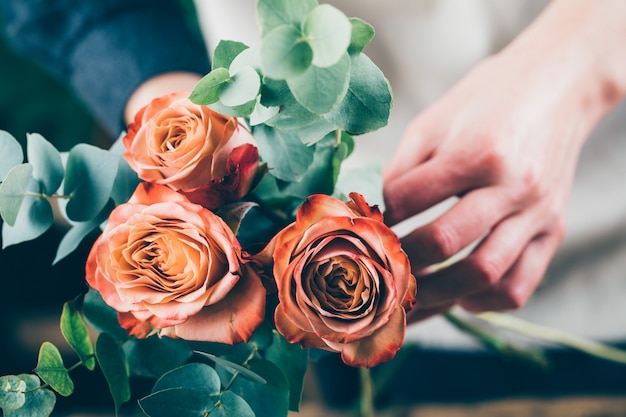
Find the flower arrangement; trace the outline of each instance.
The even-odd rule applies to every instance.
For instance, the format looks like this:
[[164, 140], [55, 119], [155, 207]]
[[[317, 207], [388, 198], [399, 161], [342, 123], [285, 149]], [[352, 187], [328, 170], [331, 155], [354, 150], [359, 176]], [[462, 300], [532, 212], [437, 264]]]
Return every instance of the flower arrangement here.
[[[6, 417], [51, 415], [57, 395], [68, 396], [75, 390], [69, 371], [81, 366], [93, 371], [98, 366], [107, 380], [116, 411], [131, 398], [129, 377], [137, 374], [155, 379], [153, 391], [138, 402], [147, 416], [284, 416], [298, 410], [310, 348], [339, 353], [346, 364], [367, 369], [392, 359], [403, 344], [407, 312], [413, 305], [418, 285], [396, 234], [385, 225], [380, 208], [367, 200], [381, 202], [380, 182], [373, 181], [371, 189], [355, 191], [340, 166], [355, 146], [353, 137], [386, 126], [392, 104], [391, 89], [383, 74], [362, 51], [375, 34], [370, 24], [316, 1], [257, 0], [257, 14], [263, 37], [260, 49], [234, 41], [222, 41], [215, 49], [211, 70], [191, 92], [176, 92], [157, 98], [140, 110], [119, 140], [108, 151], [81, 143], [63, 156], [42, 135], [28, 135], [26, 164], [20, 144], [6, 132], [0, 132], [0, 209], [3, 247], [37, 238], [56, 223], [63, 222], [68, 230], [56, 250], [55, 263], [67, 256], [94, 230], [101, 231], [84, 264], [89, 291], [62, 306], [60, 329], [79, 361], [67, 368], [57, 347], [47, 341], [41, 346], [34, 374], [0, 376], [0, 407]], [[503, 343], [450, 315], [450, 320], [487, 344], [502, 350]]]

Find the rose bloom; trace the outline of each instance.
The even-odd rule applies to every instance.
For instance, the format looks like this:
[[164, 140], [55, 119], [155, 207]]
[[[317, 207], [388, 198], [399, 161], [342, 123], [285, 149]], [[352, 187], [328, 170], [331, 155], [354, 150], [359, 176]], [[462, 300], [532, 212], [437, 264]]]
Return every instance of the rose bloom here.
[[412, 274], [407, 256], [402, 250], [398, 238], [383, 222], [383, 217], [377, 207], [370, 207], [360, 194], [350, 193], [351, 200], [347, 204], [326, 195], [311, 195], [298, 210], [296, 221], [282, 230], [259, 256], [259, 260], [264, 263], [273, 262], [273, 272], [277, 286], [279, 303], [275, 311], [275, 327], [292, 343], [299, 342], [305, 347], [315, 347], [340, 352], [344, 362], [351, 366], [372, 367], [393, 357], [402, 345], [406, 328], [406, 312], [413, 306], [416, 292], [416, 280]]
[[142, 182], [129, 201], [113, 210], [102, 234], [91, 249], [86, 266], [86, 278], [90, 286], [99, 291], [106, 303], [117, 310], [120, 323], [132, 335], [142, 338], [156, 332], [163, 336], [178, 337], [190, 340], [218, 342], [232, 344], [248, 340], [264, 317], [266, 293], [258, 275], [250, 265], [242, 260], [241, 249], [232, 231], [220, 218], [202, 206], [189, 202], [186, 197], [164, 186]]
[[256, 176], [259, 160], [259, 153], [252, 136], [234, 117], [229, 117], [216, 112], [205, 106], [193, 104], [188, 98], [189, 92], [176, 92], [155, 99], [137, 113], [123, 140], [126, 150], [124, 157], [140, 178], [146, 181], [169, 186], [173, 190], [185, 192], [192, 201], [211, 209], [219, 207], [226, 203], [240, 199], [250, 190]]

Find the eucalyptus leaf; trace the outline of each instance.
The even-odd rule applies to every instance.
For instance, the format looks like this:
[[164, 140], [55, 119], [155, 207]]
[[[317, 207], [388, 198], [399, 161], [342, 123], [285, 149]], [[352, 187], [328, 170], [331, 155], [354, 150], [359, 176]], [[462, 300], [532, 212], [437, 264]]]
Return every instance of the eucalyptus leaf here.
[[351, 192], [357, 192], [363, 195], [370, 205], [378, 205], [380, 210], [384, 212], [384, 206], [382, 172], [382, 167], [378, 164], [374, 163], [366, 166], [356, 168], [343, 166], [337, 181], [336, 189], [347, 195]]
[[33, 177], [41, 183], [42, 187], [41, 191], [47, 195], [52, 195], [58, 190], [64, 177], [64, 169], [60, 153], [52, 144], [39, 134], [27, 134], [27, 154], [29, 163], [33, 166]]
[[319, 116], [305, 108], [297, 102], [285, 81], [274, 80], [265, 78], [263, 84], [261, 95], [261, 104], [268, 106], [274, 106], [279, 108], [279, 112], [264, 122], [269, 126], [285, 130], [294, 129], [301, 129], [314, 123], [319, 120]]
[[58, 348], [49, 342], [44, 342], [40, 347], [37, 366], [34, 370], [40, 378], [45, 382], [54, 390], [61, 395], [66, 397], [72, 394], [74, 390], [74, 385], [64, 364]]
[[61, 317], [60, 326], [63, 336], [71, 347], [77, 354], [87, 369], [94, 370], [96, 363], [94, 353], [94, 348], [89, 336], [88, 329], [80, 313], [76, 300], [64, 303]]
[[22, 148], [20, 144], [8, 131], [0, 130], [0, 155], [3, 155], [0, 159], [0, 181], [2, 181], [6, 176], [11, 168], [22, 163], [24, 159], [24, 156]]
[[230, 74], [227, 68], [220, 67], [213, 70], [203, 77], [196, 85], [190, 94], [189, 98], [193, 103], [201, 105], [208, 105], [219, 101], [221, 88], [230, 78]]
[[96, 358], [108, 384], [110, 392], [113, 398], [115, 405], [116, 414], [122, 404], [129, 400], [131, 394], [127, 362], [124, 353], [113, 336], [107, 333], [101, 333], [96, 342]]
[[230, 107], [225, 105], [219, 101], [208, 105], [208, 107], [215, 111], [224, 115], [235, 117], [247, 117], [252, 114], [256, 106], [257, 101], [258, 100], [254, 99], [240, 106]]
[[116, 175], [111, 193], [111, 197], [117, 205], [127, 202], [140, 182], [141, 182], [136, 172], [132, 169], [124, 158], [120, 156], [118, 160], [119, 162], [117, 175]]
[[241, 223], [243, 219], [246, 215], [253, 207], [257, 207], [259, 204], [252, 202], [246, 202], [244, 201], [230, 204], [223, 206], [216, 210], [216, 214], [228, 225], [235, 235], [237, 234]]
[[261, 89], [261, 80], [259, 75], [254, 68], [248, 66], [240, 69], [237, 73], [233, 73], [227, 82], [223, 83], [219, 91], [219, 99], [225, 106], [234, 107], [242, 105], [256, 99]]
[[213, 417], [217, 415], [214, 408], [220, 396], [213, 396], [202, 390], [191, 388], [171, 388], [155, 392], [139, 400], [139, 404], [144, 414], [151, 417]]
[[86, 144], [77, 144], [70, 152], [68, 157], [64, 187], [64, 194], [71, 196], [66, 207], [66, 213], [71, 220], [78, 221], [85, 221], [95, 218], [102, 210], [110, 198], [119, 167], [118, 156], [111, 152]]
[[82, 312], [87, 322], [97, 331], [101, 333], [105, 332], [112, 336], [119, 341], [127, 338], [127, 332], [119, 324], [117, 311], [107, 305], [98, 291], [91, 287], [84, 296], [82, 304]]
[[155, 384], [152, 390], [152, 393], [168, 389], [179, 388], [200, 390], [204, 392], [208, 395], [218, 395], [221, 390], [221, 385], [220, 378], [215, 370], [205, 363], [190, 363], [172, 370], [164, 374]]
[[389, 84], [380, 70], [365, 54], [360, 54], [351, 58], [350, 80], [348, 90], [341, 103], [324, 116], [328, 121], [353, 135], [357, 135], [376, 130], [387, 125], [392, 105], [392, 96]]
[[131, 375], [136, 376], [152, 378], [159, 378], [167, 372], [184, 364], [192, 356], [192, 351], [187, 341], [182, 339], [175, 339], [154, 335], [144, 339], [140, 339], [132, 338], [125, 342], [122, 347], [128, 360]]
[[0, 376], [0, 408], [7, 410], [15, 410], [21, 408], [25, 402], [25, 396], [24, 391], [26, 391], [26, 383], [21, 379], [14, 375]]
[[220, 357], [207, 352], [197, 351], [194, 352], [209, 359], [219, 365], [229, 373], [232, 374], [237, 373], [244, 378], [254, 382], [258, 384], [264, 384], [266, 383], [265, 379], [249, 369], [241, 365]]
[[267, 34], [276, 27], [287, 24], [299, 27], [309, 12], [315, 8], [318, 4], [317, 0], [257, 0], [257, 17], [261, 27], [263, 35]]
[[15, 221], [12, 226], [7, 222], [2, 225], [2, 244], [3, 248], [16, 244], [35, 239], [50, 229], [54, 222], [54, 217], [53, 210], [48, 200], [42, 196], [36, 195], [39, 188], [39, 184], [35, 179], [31, 178], [27, 190], [28, 194], [24, 197]]
[[324, 119], [320, 118], [314, 123], [310, 125], [304, 127], [298, 130], [298, 135], [302, 143], [308, 146], [313, 145], [325, 138], [328, 134], [336, 130], [336, 127]]
[[279, 112], [279, 106], [274, 106], [268, 107], [262, 104], [259, 97], [255, 106], [254, 110], [249, 117], [249, 121], [251, 126], [255, 126], [264, 123], [270, 119], [274, 116]]
[[226, 391], [220, 396], [218, 405], [215, 410], [211, 413], [211, 417], [262, 417], [255, 413], [245, 399], [235, 394], [230, 391]]
[[303, 27], [303, 31], [313, 51], [313, 57], [312, 64], [319, 67], [328, 67], [337, 63], [345, 53], [350, 43], [352, 30], [352, 26], [345, 14], [338, 9], [328, 4], [323, 4], [318, 6], [310, 12], [305, 21]]
[[25, 397], [25, 402], [23, 406], [17, 409], [3, 409], [3, 417], [46, 417], [50, 416], [56, 403], [56, 397], [53, 392], [40, 386], [40, 381], [37, 376], [29, 374], [21, 374], [16, 377], [21, 380], [26, 386]]
[[358, 18], [349, 18], [352, 28], [350, 43], [348, 50], [349, 54], [356, 55], [360, 53], [371, 41], [374, 38], [375, 34], [374, 28], [368, 23]]
[[0, 214], [5, 222], [11, 226], [14, 226], [21, 206], [30, 183], [33, 169], [31, 164], [26, 163], [14, 166], [9, 170], [4, 180], [0, 185]]
[[308, 68], [303, 74], [288, 79], [287, 83], [293, 95], [298, 102], [308, 110], [312, 112], [320, 115], [328, 112], [343, 99], [347, 91], [349, 82], [350, 60], [349, 55], [344, 51], [341, 59], [333, 65], [324, 68], [313, 65]]
[[274, 29], [266, 35], [263, 39], [260, 52], [261, 60], [261, 68], [264, 75], [273, 79], [282, 80], [302, 74], [311, 64], [313, 60], [313, 51], [309, 43], [304, 40], [304, 35], [296, 28], [290, 25], [283, 25]]
[[313, 161], [315, 150], [303, 144], [300, 140], [296, 131], [288, 131], [275, 129], [264, 125], [260, 125], [254, 127], [252, 132], [257, 141], [261, 156], [263, 161], [267, 163], [270, 169], [270, 173], [277, 178], [288, 182], [297, 181], [305, 174]]
[[228, 68], [230, 73], [234, 74], [238, 72], [243, 68], [247, 67], [251, 67], [255, 69], [255, 71], [260, 71], [260, 52], [259, 48], [248, 48], [240, 53], [237, 57], [235, 57]]
[[212, 69], [214, 70], [218, 68], [224, 68], [228, 69], [235, 58], [244, 51], [250, 47], [241, 42], [229, 40], [221, 40], [216, 46], [213, 54], [212, 65]]
[[53, 260], [52, 265], [56, 264], [73, 252], [78, 247], [85, 237], [86, 237], [102, 223], [101, 219], [98, 218], [84, 222], [77, 222], [73, 223], [71, 228], [67, 231], [59, 243], [54, 260]]

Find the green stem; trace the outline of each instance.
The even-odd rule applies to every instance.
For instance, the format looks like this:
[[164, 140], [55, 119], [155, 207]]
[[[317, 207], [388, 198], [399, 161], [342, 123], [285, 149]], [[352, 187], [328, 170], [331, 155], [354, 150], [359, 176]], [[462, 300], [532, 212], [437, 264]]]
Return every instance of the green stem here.
[[562, 345], [588, 354], [603, 359], [623, 364], [626, 364], [626, 351], [601, 343], [578, 336], [556, 329], [546, 327], [525, 321], [516, 317], [506, 314], [489, 312], [476, 315], [478, 318], [492, 325], [514, 331], [520, 334], [536, 339]]
[[[68, 368], [67, 369], [68, 373], [84, 365], [84, 362], [81, 360], [76, 363]], [[36, 390], [48, 388], [50, 386], [48, 383], [44, 383], [44, 384], [32, 389], [24, 391], [24, 393], [27, 393], [36, 391]], [[89, 358], [93, 357], [95, 355], [90, 355]]]
[[359, 368], [360, 386], [359, 409], [359, 417], [373, 417], [375, 409], [374, 409], [373, 386], [370, 369], [366, 368]]
[[[231, 388], [234, 383], [236, 379], [240, 374], [240, 372], [239, 371], [235, 371], [229, 382], [227, 384], [222, 392], [228, 391]], [[258, 347], [254, 344], [251, 352], [244, 362], [243, 361], [242, 366], [246, 366], [249, 362], [250, 360], [254, 358], [254, 357], [258, 351]]]

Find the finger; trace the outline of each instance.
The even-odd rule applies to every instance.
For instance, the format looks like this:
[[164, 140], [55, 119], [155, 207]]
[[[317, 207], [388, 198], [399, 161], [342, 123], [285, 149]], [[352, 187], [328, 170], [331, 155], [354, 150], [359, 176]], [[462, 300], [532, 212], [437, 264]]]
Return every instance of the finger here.
[[506, 219], [496, 226], [493, 230], [470, 255], [449, 267], [418, 279], [418, 286], [420, 290], [417, 296], [417, 304], [425, 308], [436, 307], [485, 290], [498, 283], [519, 257], [528, 243], [536, 233], [532, 225], [532, 216], [514, 216]]
[[448, 304], [433, 308], [427, 309], [422, 309], [417, 306], [407, 313], [407, 324], [411, 324], [446, 312], [453, 307], [454, 303], [448, 303]]
[[390, 225], [394, 225], [447, 199], [466, 191], [470, 184], [467, 176], [463, 174], [461, 170], [455, 169], [454, 165], [444, 158], [436, 158], [427, 161], [407, 171], [399, 177], [393, 179], [386, 183], [383, 190], [385, 203], [385, 221]]
[[418, 120], [414, 119], [406, 128], [397, 149], [390, 162], [385, 168], [383, 175], [383, 180], [387, 182], [399, 177], [411, 168], [420, 164], [429, 158], [432, 153], [433, 149], [432, 145], [428, 143]]
[[533, 240], [512, 268], [498, 284], [480, 293], [459, 300], [459, 305], [472, 312], [509, 310], [521, 308], [527, 302], [542, 280], [560, 241], [557, 237], [550, 235], [544, 235]]
[[478, 189], [470, 192], [461, 198], [452, 208], [435, 220], [428, 224], [417, 229], [402, 239], [402, 246], [409, 255], [414, 269], [424, 267], [441, 262], [451, 257], [470, 245], [486, 233], [504, 218], [508, 216], [517, 208], [506, 195], [502, 187], [488, 187]]

